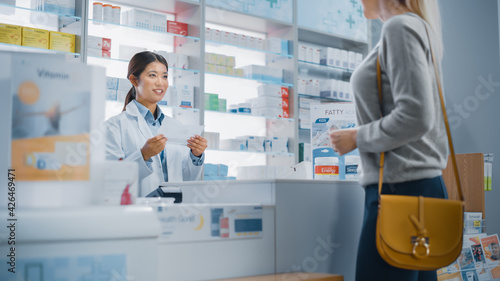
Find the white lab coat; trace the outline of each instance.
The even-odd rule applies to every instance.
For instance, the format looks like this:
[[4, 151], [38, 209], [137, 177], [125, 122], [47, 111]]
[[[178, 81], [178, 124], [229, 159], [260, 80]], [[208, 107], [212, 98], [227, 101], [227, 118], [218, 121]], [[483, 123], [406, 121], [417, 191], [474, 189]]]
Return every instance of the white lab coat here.
[[[139, 171], [139, 196], [144, 197], [159, 187], [160, 183], [164, 181], [161, 165], [160, 153], [152, 157], [151, 170], [146, 164], [140, 150], [144, 145], [148, 139], [152, 138], [153, 136], [145, 120], [141, 115], [135, 103], [131, 102], [126, 107], [125, 111], [111, 118], [106, 121], [106, 158], [109, 160], [115, 160], [134, 161], [138, 163]], [[164, 150], [167, 160], [168, 182], [181, 182], [187, 180], [199, 180], [202, 172], [203, 166], [197, 166], [193, 164], [190, 155], [190, 150], [187, 146], [173, 145], [168, 145], [168, 139]], [[170, 123], [178, 121], [167, 116], [164, 117], [162, 124], [167, 126]]]

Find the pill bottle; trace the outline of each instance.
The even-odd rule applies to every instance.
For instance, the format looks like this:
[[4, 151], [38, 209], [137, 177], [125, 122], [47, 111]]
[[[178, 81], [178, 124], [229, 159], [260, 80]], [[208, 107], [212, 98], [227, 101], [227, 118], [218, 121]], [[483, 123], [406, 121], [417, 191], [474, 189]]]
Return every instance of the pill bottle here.
[[353, 155], [349, 155], [345, 156], [345, 179], [348, 180], [357, 180], [358, 178], [358, 168], [360, 159], [359, 156]]
[[99, 2], [94, 2], [93, 5], [93, 20], [102, 21], [103, 19], [103, 4]]
[[113, 10], [112, 5], [108, 4], [104, 4], [103, 7], [103, 21], [106, 22], [113, 22]]
[[112, 16], [112, 22], [116, 24], [120, 24], [121, 11], [121, 7], [119, 6], [112, 6], [113, 15]]
[[338, 180], [339, 178], [339, 161], [337, 157], [317, 157], [316, 159], [315, 157], [314, 174], [314, 178], [316, 179], [329, 180]]

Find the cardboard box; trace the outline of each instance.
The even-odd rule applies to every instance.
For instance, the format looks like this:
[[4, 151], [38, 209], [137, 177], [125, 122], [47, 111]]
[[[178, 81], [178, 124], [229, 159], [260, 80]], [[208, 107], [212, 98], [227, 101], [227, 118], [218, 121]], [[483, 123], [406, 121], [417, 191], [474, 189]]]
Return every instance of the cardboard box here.
[[90, 48], [103, 50], [110, 51], [111, 49], [111, 39], [109, 38], [105, 38], [94, 36], [90, 36], [90, 34], [87, 38], [87, 48]]
[[45, 49], [49, 49], [49, 31], [47, 30], [39, 29], [28, 27], [22, 27], [22, 46], [25, 46]]
[[49, 34], [49, 48], [52, 50], [74, 53], [75, 51], [75, 35], [73, 34], [64, 33], [60, 32], [50, 31]]
[[283, 98], [288, 98], [289, 96], [289, 91], [288, 87], [284, 87], [280, 85], [270, 84], [263, 84], [265, 85], [261, 85], [257, 88], [259, 97], [262, 96], [274, 97]]
[[210, 28], [205, 28], [205, 40], [208, 41], [212, 41], [212, 37], [211, 30]]
[[22, 27], [20, 26], [5, 24], [1, 24], [0, 22], [0, 42], [3, 43], [15, 45], [21, 45], [22, 43]]
[[176, 87], [176, 106], [182, 107], [185, 108], [193, 108], [194, 106], [194, 87], [188, 85], [184, 85], [180, 87]]
[[151, 22], [151, 28], [153, 31], [164, 32], [166, 31], [166, 24], [167, 18], [165, 14], [155, 13], [151, 13], [150, 24]]
[[330, 47], [326, 47], [321, 49], [321, 53], [320, 64], [330, 66], [335, 66], [335, 49]]
[[188, 36], [188, 25], [189, 24], [176, 21], [167, 21], [167, 32], [181, 35]]

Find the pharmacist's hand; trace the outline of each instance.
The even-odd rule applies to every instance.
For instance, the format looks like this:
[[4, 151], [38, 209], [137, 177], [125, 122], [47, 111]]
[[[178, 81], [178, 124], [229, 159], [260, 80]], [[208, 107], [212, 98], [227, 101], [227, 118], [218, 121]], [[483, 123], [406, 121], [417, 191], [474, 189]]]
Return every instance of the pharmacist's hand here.
[[202, 155], [207, 147], [207, 141], [204, 137], [197, 135], [194, 137], [190, 137], [192, 138], [188, 139], [188, 143], [187, 145], [191, 150], [194, 156], [199, 157]]
[[163, 134], [158, 135], [147, 140], [143, 147], [141, 148], [141, 152], [145, 161], [149, 160], [152, 157], [160, 153], [165, 147], [167, 139]]
[[357, 148], [357, 140], [356, 142], [357, 134], [357, 129], [350, 129], [346, 130], [339, 130], [331, 132], [329, 135], [331, 146], [339, 155], [343, 155]]

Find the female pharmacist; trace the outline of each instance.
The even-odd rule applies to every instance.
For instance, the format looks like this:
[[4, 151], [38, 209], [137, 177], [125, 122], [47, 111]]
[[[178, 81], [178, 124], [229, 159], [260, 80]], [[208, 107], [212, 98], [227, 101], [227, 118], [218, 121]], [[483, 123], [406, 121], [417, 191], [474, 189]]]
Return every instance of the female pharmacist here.
[[[350, 81], [355, 98], [359, 127], [355, 129], [334, 131], [330, 135], [331, 146], [340, 154], [344, 154], [356, 148], [360, 151], [362, 169], [360, 183], [365, 189], [365, 215], [358, 249], [356, 276], [357, 281], [374, 281], [378, 280], [391, 281], [428, 281], [437, 280], [436, 271], [416, 271], [400, 269], [389, 265], [380, 257], [376, 248], [375, 235], [378, 206], [378, 194], [379, 158], [381, 152], [386, 152], [382, 193], [391, 194], [447, 198], [447, 192], [440, 173], [446, 166], [448, 153], [447, 138], [439, 98], [439, 93], [430, 49], [431, 45], [436, 56], [436, 62], [440, 65], [442, 53], [441, 32], [438, 1], [432, 0], [362, 0], [365, 17], [369, 19], [380, 19], [384, 22], [380, 40], [353, 74]], [[377, 84], [377, 56], [379, 56], [382, 74], [382, 105], [379, 104]], [[429, 27], [430, 40], [427, 35], [426, 26]]]
[[128, 66], [128, 78], [133, 85], [126, 97], [123, 112], [106, 121], [106, 151], [107, 159], [114, 160], [134, 161], [138, 163], [140, 188], [139, 196], [146, 196], [157, 193], [160, 183], [165, 181], [176, 182], [187, 180], [199, 180], [204, 160], [204, 152], [207, 146], [206, 139], [197, 135], [189, 139], [186, 146], [174, 145], [169, 145], [167, 138], [160, 134], [156, 134], [159, 127], [177, 121], [163, 114], [157, 103], [163, 98], [169, 85], [168, 80], [168, 64], [164, 57], [152, 52], [146, 51], [135, 54]]

